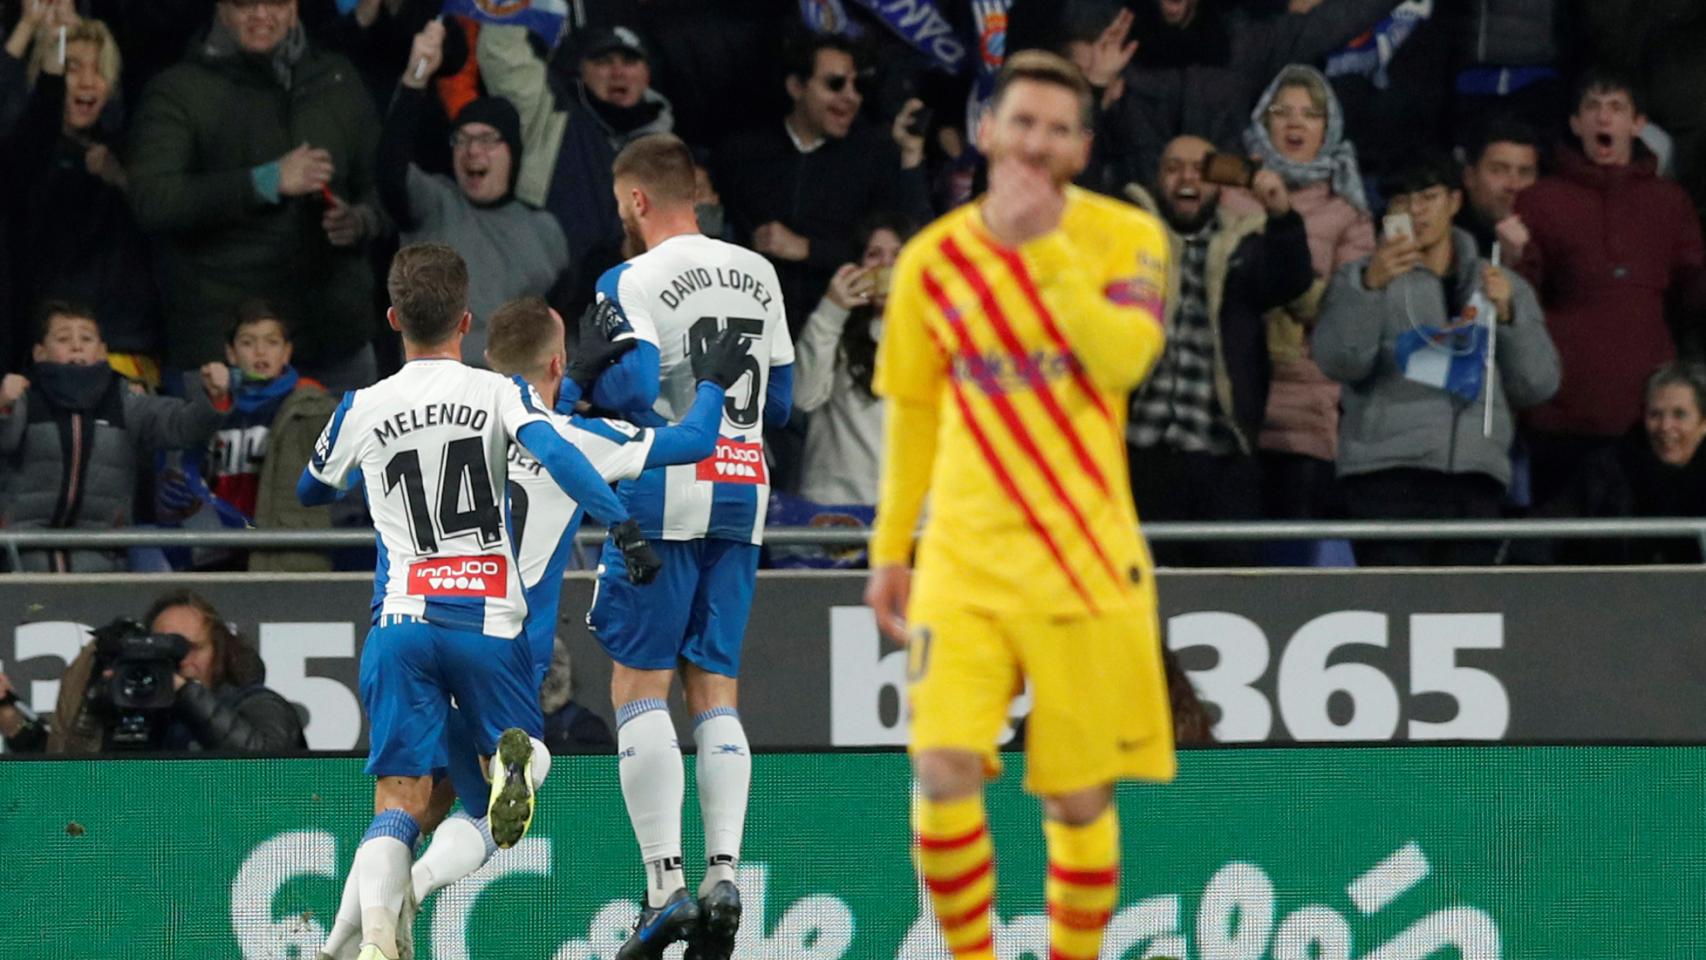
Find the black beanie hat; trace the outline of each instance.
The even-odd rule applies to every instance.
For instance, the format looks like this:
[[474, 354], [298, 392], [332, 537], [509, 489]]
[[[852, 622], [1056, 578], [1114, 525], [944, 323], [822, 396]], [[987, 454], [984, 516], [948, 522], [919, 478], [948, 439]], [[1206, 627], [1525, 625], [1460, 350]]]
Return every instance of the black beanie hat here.
[[523, 147], [519, 114], [514, 106], [507, 100], [499, 97], [486, 96], [475, 99], [464, 106], [455, 118], [452, 129], [453, 135], [466, 125], [473, 123], [481, 123], [493, 127], [511, 151], [511, 182], [504, 198], [513, 194], [515, 182], [520, 172]]

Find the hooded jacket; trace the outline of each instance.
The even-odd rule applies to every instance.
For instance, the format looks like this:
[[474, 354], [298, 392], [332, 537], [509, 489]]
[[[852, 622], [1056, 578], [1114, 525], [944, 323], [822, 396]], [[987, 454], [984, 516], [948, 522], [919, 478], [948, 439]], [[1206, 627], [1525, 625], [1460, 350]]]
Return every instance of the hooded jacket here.
[[[1232, 427], [1243, 454], [1253, 454], [1264, 416], [1271, 380], [1265, 312], [1304, 293], [1314, 281], [1303, 220], [1295, 211], [1281, 216], [1235, 215], [1222, 207], [1215, 209], [1204, 274], [1208, 313], [1215, 343], [1215, 397], [1221, 413]], [[1182, 237], [1168, 224], [1167, 231], [1170, 246], [1168, 291], [1179, 291]], [[1127, 198], [1167, 223], [1155, 198], [1140, 185], [1127, 185]], [[1167, 297], [1164, 324], [1171, 336], [1181, 303], [1177, 295]]]
[[330, 151], [335, 169], [329, 189], [355, 206], [376, 204], [374, 166], [380, 123], [358, 73], [345, 58], [306, 45], [282, 81], [277, 60], [224, 51], [208, 31], [192, 47], [185, 60], [154, 78], [143, 94], [129, 144], [130, 198], [140, 226], [158, 240], [166, 317], [167, 363], [187, 370], [223, 357], [223, 329], [242, 301], [263, 298], [293, 323], [298, 365], [308, 368], [339, 360], [367, 345], [374, 333], [373, 270], [362, 247], [333, 248], [320, 225], [326, 205], [319, 194], [269, 200], [256, 189], [252, 169], [275, 162], [303, 142]]
[[[49, 373], [39, 370], [28, 391], [9, 412], [0, 413], [0, 451], [8, 465], [0, 524], [15, 529], [112, 529], [130, 525], [139, 464], [151, 464], [151, 451], [166, 448], [198, 448], [208, 442], [221, 418], [203, 394], [189, 400], [133, 393], [125, 380], [103, 365], [78, 373], [74, 399], [52, 389]], [[121, 555], [104, 551], [26, 551], [22, 556], [26, 571], [97, 572], [123, 569]]]
[[[1409, 380], [1397, 363], [1397, 339], [1417, 326], [1442, 327], [1450, 320], [1442, 279], [1421, 266], [1399, 276], [1381, 290], [1371, 290], [1362, 282], [1370, 257], [1342, 266], [1331, 281], [1314, 334], [1314, 355], [1324, 373], [1345, 385], [1337, 472], [1341, 477], [1397, 468], [1415, 468], [1454, 474], [1482, 473], [1508, 486], [1511, 472], [1509, 450], [1514, 437], [1513, 408], [1530, 407], [1551, 397], [1559, 385], [1559, 359], [1548, 337], [1533, 290], [1518, 276], [1511, 274], [1513, 322], [1497, 324], [1495, 359], [1498, 374], [1477, 400], [1464, 403], [1447, 391]], [[1455, 227], [1452, 233], [1453, 259], [1449, 278], [1459, 302], [1465, 302], [1479, 285], [1482, 265], [1471, 236]], [[1492, 436], [1482, 436], [1485, 404], [1493, 404]]]
[[1558, 150], [1555, 171], [1519, 195], [1515, 207], [1532, 236], [1518, 267], [1538, 294], [1565, 371], [1563, 384], [1551, 401], [1526, 413], [1526, 424], [1546, 433], [1614, 437], [1626, 432], [1641, 418], [1645, 377], [1676, 357], [1676, 341], [1667, 322], [1667, 306], [1675, 304], [1680, 318], [1692, 328], [1706, 318], [1706, 254], [1698, 218], [1684, 190], [1657, 175], [1654, 157], [1638, 144], [1633, 162], [1620, 167], [1597, 166], [1576, 148]]

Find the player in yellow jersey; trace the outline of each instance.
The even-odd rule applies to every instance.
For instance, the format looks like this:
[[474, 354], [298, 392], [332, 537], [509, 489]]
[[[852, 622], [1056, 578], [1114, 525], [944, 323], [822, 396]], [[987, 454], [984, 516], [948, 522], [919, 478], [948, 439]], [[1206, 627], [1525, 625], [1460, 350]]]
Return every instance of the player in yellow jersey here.
[[[980, 126], [978, 144], [990, 161], [987, 195], [942, 217], [908, 243], [897, 261], [876, 368], [875, 390], [887, 400], [883, 475], [866, 598], [886, 636], [909, 646], [910, 747], [918, 789], [914, 812], [918, 864], [953, 956], [994, 960], [990, 917], [994, 888], [993, 848], [984, 821], [983, 784], [1000, 771], [996, 744], [1011, 700], [1029, 679], [1035, 703], [1027, 727], [1026, 788], [1044, 799], [1051, 960], [1094, 960], [1118, 894], [1119, 846], [1112, 785], [1122, 779], [1170, 780], [1176, 767], [1160, 650], [1152, 566], [1130, 498], [1124, 440], [1127, 396], [1161, 354], [1167, 240], [1161, 224], [1136, 208], [1070, 186], [1089, 158], [1091, 90], [1075, 66], [1053, 55], [1029, 50], [1007, 60]], [[931, 506], [912, 571], [913, 534], [928, 492]]]

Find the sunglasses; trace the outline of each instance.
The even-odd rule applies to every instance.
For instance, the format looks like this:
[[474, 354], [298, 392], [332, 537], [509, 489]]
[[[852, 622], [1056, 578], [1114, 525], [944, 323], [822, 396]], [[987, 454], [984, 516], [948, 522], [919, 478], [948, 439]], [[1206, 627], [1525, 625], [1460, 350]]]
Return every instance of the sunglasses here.
[[863, 93], [864, 79], [856, 75], [832, 74], [823, 78], [823, 84], [830, 92], [838, 94], [843, 92], [851, 83], [855, 93]]

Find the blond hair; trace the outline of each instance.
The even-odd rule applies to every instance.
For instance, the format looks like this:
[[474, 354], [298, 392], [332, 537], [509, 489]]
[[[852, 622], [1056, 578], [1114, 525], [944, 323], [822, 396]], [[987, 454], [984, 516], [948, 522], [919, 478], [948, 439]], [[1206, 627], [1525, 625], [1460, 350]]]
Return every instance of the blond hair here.
[[[108, 84], [117, 87], [122, 69], [122, 56], [117, 43], [110, 30], [104, 22], [94, 19], [84, 19], [66, 28], [65, 45], [68, 49], [72, 43], [87, 42], [94, 44], [97, 49], [97, 68]], [[33, 88], [49, 56], [59, 57], [57, 41], [53, 43], [34, 43], [27, 68], [28, 84]]]

